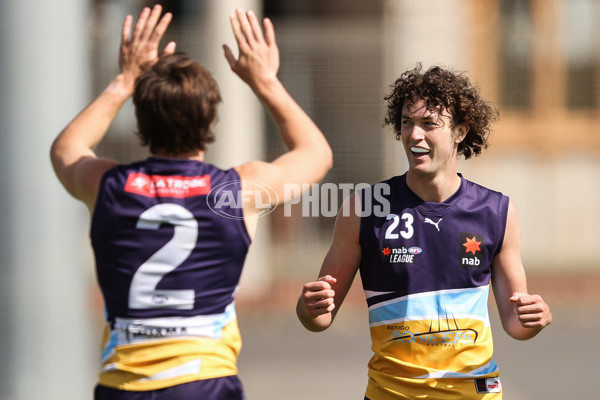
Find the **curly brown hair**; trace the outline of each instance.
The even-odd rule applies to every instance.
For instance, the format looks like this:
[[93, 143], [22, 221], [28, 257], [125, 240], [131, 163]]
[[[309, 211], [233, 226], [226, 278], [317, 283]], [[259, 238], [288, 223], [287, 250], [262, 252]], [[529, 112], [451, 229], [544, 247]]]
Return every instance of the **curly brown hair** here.
[[162, 152], [169, 155], [179, 155], [205, 149], [207, 144], [215, 141], [212, 129], [217, 117], [217, 106], [222, 101], [217, 83], [207, 70], [184, 53], [176, 53], [161, 57], [155, 65], [138, 77], [133, 98], [138, 128], [137, 134], [143, 146], [149, 146], [151, 153]]
[[474, 87], [468, 78], [462, 74], [453, 72], [435, 65], [422, 73], [422, 64], [418, 63], [414, 69], [404, 72], [394, 83], [391, 90], [384, 98], [387, 102], [387, 111], [384, 122], [393, 126], [396, 137], [399, 141], [402, 121], [402, 111], [405, 101], [410, 107], [414, 102], [415, 97], [425, 100], [429, 111], [447, 110], [451, 117], [452, 124], [451, 128], [461, 124], [466, 125], [469, 129], [465, 138], [458, 146], [458, 155], [463, 155], [466, 160], [473, 155], [478, 156], [488, 145], [488, 138], [491, 131], [491, 126], [499, 117], [499, 113], [495, 105], [481, 97], [478, 88]]

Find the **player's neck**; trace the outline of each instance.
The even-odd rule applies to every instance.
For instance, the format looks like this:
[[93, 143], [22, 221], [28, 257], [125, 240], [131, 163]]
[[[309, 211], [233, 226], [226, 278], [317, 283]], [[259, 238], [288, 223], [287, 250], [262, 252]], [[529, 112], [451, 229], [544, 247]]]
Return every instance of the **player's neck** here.
[[406, 181], [409, 188], [420, 198], [425, 201], [434, 202], [443, 202], [453, 195], [460, 188], [461, 182], [461, 178], [455, 172], [451, 174], [440, 176], [441, 175], [430, 176], [408, 172]]
[[152, 154], [152, 156], [158, 158], [175, 159], [179, 159], [199, 161], [204, 161], [204, 156], [206, 152], [199, 150], [198, 151], [194, 151], [186, 153], [176, 154], [169, 154], [162, 152], [157, 152]]

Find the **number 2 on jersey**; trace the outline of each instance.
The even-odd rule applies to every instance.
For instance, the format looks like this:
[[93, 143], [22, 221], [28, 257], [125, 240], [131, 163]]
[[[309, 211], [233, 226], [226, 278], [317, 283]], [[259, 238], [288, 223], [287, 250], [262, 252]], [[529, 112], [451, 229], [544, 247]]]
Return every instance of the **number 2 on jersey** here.
[[198, 225], [192, 213], [182, 206], [176, 204], [163, 203], [154, 206], [143, 212], [138, 219], [136, 229], [157, 230], [163, 222], [174, 226], [174, 234], [173, 238], [141, 265], [134, 274], [129, 291], [129, 309], [194, 309], [195, 290], [181, 289], [176, 290], [162, 289], [156, 289], [163, 277], [175, 269], [188, 258], [195, 247], [198, 235]]

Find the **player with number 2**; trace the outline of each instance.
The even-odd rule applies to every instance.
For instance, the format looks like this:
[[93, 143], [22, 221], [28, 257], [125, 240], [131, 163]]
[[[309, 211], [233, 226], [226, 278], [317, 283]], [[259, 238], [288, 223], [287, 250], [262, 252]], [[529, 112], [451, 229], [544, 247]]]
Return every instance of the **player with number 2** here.
[[[95, 257], [98, 281], [105, 301], [107, 325], [104, 337], [99, 381], [95, 391], [95, 400], [131, 400], [244, 399], [243, 388], [237, 376], [236, 359], [241, 346], [235, 308], [235, 297], [246, 254], [256, 227], [259, 202], [244, 202], [211, 200], [211, 195], [228, 193], [235, 198], [242, 192], [262, 187], [272, 190], [271, 202], [284, 199], [283, 183], [305, 184], [319, 181], [332, 166], [332, 151], [322, 133], [291, 97], [278, 79], [279, 55], [272, 23], [266, 18], [261, 25], [254, 13], [238, 9], [229, 18], [239, 50], [237, 58], [228, 46], [224, 46], [224, 54], [231, 68], [255, 93], [270, 112], [289, 151], [271, 162], [251, 161], [226, 171], [204, 162], [205, 146], [214, 140], [212, 131], [217, 119], [217, 107], [221, 99], [218, 86], [208, 71], [184, 54], [175, 52], [175, 43], [169, 42], [159, 56], [159, 44], [172, 18], [170, 12], [163, 15], [161, 6], [143, 9], [136, 23], [130, 15], [123, 22], [119, 62], [120, 72], [102, 93], [66, 126], [51, 146], [51, 158], [55, 172], [68, 192], [87, 206], [91, 215], [91, 241]], [[124, 165], [96, 155], [94, 151], [123, 105], [131, 96], [133, 100], [141, 143], [149, 147], [150, 155], [147, 159]]]

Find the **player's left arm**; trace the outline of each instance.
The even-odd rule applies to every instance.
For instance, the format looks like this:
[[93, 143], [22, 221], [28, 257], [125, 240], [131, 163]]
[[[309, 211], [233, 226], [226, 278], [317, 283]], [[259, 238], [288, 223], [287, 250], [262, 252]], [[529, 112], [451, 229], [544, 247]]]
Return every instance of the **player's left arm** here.
[[535, 336], [546, 326], [552, 322], [552, 316], [550, 308], [546, 302], [538, 294], [528, 294], [526, 276], [520, 254], [520, 229], [518, 213], [514, 204], [510, 201], [504, 240], [500, 253], [494, 258], [492, 266], [492, 286], [500, 317], [504, 330], [512, 337], [519, 340], [526, 340]]
[[[151, 9], [146, 7], [142, 10], [132, 32], [133, 16], [127, 16], [122, 24], [119, 64], [120, 72], [100, 95], [71, 121], [56, 138], [51, 147], [50, 156], [55, 173], [67, 191], [73, 196], [87, 205], [92, 211], [95, 202], [101, 178], [106, 171], [116, 165], [115, 161], [96, 157], [94, 149], [104, 137], [114, 119], [123, 105], [133, 94], [137, 77], [144, 71], [151, 67], [158, 59], [158, 45], [173, 17], [169, 12], [161, 17], [162, 6], [156, 5]], [[163, 54], [172, 54], [175, 50], [175, 42], [170, 42], [165, 48]]]

